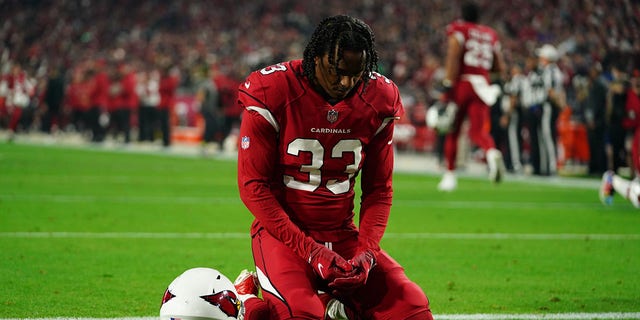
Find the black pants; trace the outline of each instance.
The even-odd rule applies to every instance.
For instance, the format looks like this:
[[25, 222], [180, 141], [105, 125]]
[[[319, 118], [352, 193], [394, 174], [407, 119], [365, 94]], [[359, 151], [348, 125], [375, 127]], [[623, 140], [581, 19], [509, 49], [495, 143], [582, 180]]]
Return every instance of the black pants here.
[[222, 135], [223, 135], [222, 120], [220, 116], [212, 112], [203, 112], [202, 115], [204, 119], [205, 123], [205, 127], [202, 138], [204, 142], [208, 143], [211, 142], [217, 142], [221, 144], [223, 139]]
[[144, 106], [144, 105], [139, 108], [139, 132], [138, 141], [154, 141], [154, 136], [156, 124], [156, 108], [151, 106]]
[[120, 108], [115, 110], [111, 113], [111, 117], [113, 125], [112, 127], [114, 131], [114, 138], [116, 138], [121, 132], [124, 136], [124, 142], [129, 144], [130, 140], [130, 132], [131, 110], [127, 108]]
[[162, 138], [163, 146], [167, 147], [171, 144], [170, 135], [170, 117], [169, 110], [167, 109], [158, 109], [158, 118], [160, 125], [160, 129], [162, 133]]
[[87, 113], [86, 117], [88, 126], [90, 128], [92, 135], [91, 142], [100, 142], [104, 141], [105, 136], [106, 132], [106, 126], [100, 122], [100, 118], [102, 114], [102, 108], [99, 106], [92, 106]]

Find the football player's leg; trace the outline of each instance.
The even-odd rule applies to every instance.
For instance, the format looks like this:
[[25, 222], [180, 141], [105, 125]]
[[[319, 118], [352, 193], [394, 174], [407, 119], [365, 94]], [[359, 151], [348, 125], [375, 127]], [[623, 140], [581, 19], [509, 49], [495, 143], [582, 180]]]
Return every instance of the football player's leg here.
[[631, 201], [636, 208], [640, 207], [640, 172], [640, 132], [636, 132], [633, 139], [631, 151], [632, 160], [632, 164], [634, 169], [634, 178], [631, 182], [632, 186], [632, 193], [634, 193], [633, 197]]
[[267, 302], [259, 298], [256, 297], [247, 299], [244, 303], [244, 313], [243, 320], [270, 320], [270, 311]]
[[492, 136], [491, 136], [487, 126], [490, 125], [490, 109], [480, 100], [477, 98], [472, 100], [468, 108], [469, 130], [469, 137], [472, 142], [485, 151], [495, 148], [495, 143]]
[[630, 181], [629, 199], [635, 208], [640, 208], [640, 180], [636, 179]]
[[460, 109], [453, 124], [451, 131], [447, 133], [444, 139], [443, 153], [446, 167], [446, 170], [441, 180], [438, 185], [438, 190], [443, 191], [454, 191], [457, 187], [457, 179], [455, 174], [458, 146], [458, 141], [464, 117], [465, 111]]
[[448, 171], [454, 171], [456, 167], [456, 162], [458, 147], [458, 139], [461, 132], [462, 126], [467, 114], [467, 110], [466, 105], [458, 104], [458, 109], [453, 122], [451, 126], [451, 130], [447, 133], [444, 139], [444, 143], [443, 152], [446, 165]]
[[238, 276], [234, 282], [234, 286], [238, 294], [238, 298], [243, 302], [243, 308], [241, 312], [241, 320], [270, 320], [270, 313], [268, 305], [265, 301], [258, 297], [259, 291], [259, 286], [256, 273], [244, 269]]
[[611, 179], [611, 183], [615, 192], [619, 194], [623, 197], [631, 202], [636, 208], [640, 207], [640, 181], [633, 179], [635, 180], [630, 181], [615, 174], [612, 174]]
[[262, 297], [269, 305], [271, 313], [271, 319], [322, 319], [325, 312], [325, 307], [318, 295], [318, 289], [315, 284], [315, 275], [309, 264], [298, 256], [290, 249], [263, 230], [252, 238], [252, 247], [258, 280], [262, 289]]
[[349, 299], [348, 304], [352, 304], [357, 312], [365, 319], [393, 319], [432, 320], [433, 318], [426, 295], [418, 285], [407, 278], [402, 267], [392, 258], [386, 252], [382, 251], [378, 255], [377, 264], [370, 274], [366, 286], [354, 293]]
[[457, 153], [458, 143], [457, 145], [458, 137], [458, 131], [452, 131], [445, 136], [444, 140], [444, 144], [443, 153], [446, 167], [447, 167], [445, 172], [442, 177], [442, 178], [437, 187], [441, 191], [452, 191], [456, 189], [457, 185], [457, 179], [455, 173], [455, 169]]
[[476, 97], [471, 104], [469, 108], [469, 136], [471, 141], [485, 151], [485, 155], [489, 173], [489, 180], [493, 182], [500, 182], [503, 178], [506, 171], [502, 154], [495, 146], [495, 142], [486, 127], [490, 120], [490, 109], [480, 99]]
[[356, 315], [354, 310], [346, 306], [340, 301], [332, 295], [327, 293], [321, 292], [319, 296], [323, 303], [325, 310], [325, 314], [323, 320], [360, 320], [360, 318]]
[[446, 135], [444, 139], [444, 144], [443, 151], [445, 163], [448, 171], [454, 171], [456, 167], [456, 160], [458, 148], [458, 144], [459, 130], [454, 129]]

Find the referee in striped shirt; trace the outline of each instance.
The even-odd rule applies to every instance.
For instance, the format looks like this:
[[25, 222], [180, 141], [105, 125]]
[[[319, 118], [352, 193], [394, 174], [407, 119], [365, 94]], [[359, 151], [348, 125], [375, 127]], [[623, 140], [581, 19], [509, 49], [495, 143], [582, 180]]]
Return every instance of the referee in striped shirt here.
[[556, 63], [560, 55], [557, 49], [550, 44], [546, 44], [535, 50], [538, 61], [537, 66], [528, 72], [525, 80], [520, 82], [519, 94], [524, 116], [524, 120], [529, 132], [531, 153], [530, 160], [535, 175], [555, 175], [557, 171], [557, 136], [556, 121], [561, 110], [566, 105], [563, 84], [564, 75]]

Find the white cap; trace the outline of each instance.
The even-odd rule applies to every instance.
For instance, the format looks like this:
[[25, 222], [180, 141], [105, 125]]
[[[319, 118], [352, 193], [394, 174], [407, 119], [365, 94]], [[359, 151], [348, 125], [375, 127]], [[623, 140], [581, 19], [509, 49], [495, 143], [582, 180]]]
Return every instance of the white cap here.
[[559, 58], [559, 54], [558, 50], [552, 45], [550, 44], [546, 44], [541, 47], [535, 50], [535, 54], [539, 57], [544, 58], [551, 61], [555, 61]]

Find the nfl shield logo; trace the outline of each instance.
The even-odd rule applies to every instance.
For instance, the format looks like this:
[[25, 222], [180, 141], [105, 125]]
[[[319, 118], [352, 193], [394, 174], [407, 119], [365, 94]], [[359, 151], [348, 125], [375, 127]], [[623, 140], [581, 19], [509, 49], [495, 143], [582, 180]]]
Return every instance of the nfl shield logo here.
[[327, 115], [327, 119], [330, 123], [334, 123], [338, 118], [338, 111], [332, 109], [328, 111]]
[[241, 148], [244, 149], [248, 149], [250, 145], [250, 138], [247, 136], [243, 136], [241, 139]]

